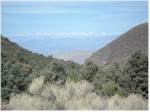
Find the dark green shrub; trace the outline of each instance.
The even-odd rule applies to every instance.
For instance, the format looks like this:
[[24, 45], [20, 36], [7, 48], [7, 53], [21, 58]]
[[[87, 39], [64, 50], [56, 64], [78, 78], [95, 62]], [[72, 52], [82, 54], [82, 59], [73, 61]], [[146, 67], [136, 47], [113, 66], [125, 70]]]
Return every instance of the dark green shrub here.
[[101, 94], [104, 96], [110, 97], [115, 95], [116, 94], [120, 94], [121, 89], [118, 84], [116, 84], [112, 81], [110, 81], [104, 84], [103, 85], [101, 90]]
[[80, 73], [82, 77], [90, 82], [93, 82], [93, 80], [95, 76], [98, 71], [98, 68], [96, 64], [92, 63], [92, 61], [88, 61], [85, 65], [85, 66], [82, 67], [81, 72], [82, 73]]

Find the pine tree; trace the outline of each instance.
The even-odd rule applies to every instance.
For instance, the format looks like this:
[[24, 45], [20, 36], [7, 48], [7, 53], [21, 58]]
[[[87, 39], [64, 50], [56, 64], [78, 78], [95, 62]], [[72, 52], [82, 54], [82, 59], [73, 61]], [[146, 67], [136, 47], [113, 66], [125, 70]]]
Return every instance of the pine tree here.
[[121, 85], [124, 89], [125, 90], [124, 95], [128, 95], [130, 93], [137, 93], [141, 94], [145, 97], [148, 98], [148, 57], [145, 55], [139, 50], [140, 51], [136, 51], [129, 59], [127, 63], [124, 68], [123, 75], [120, 80], [120, 87]]

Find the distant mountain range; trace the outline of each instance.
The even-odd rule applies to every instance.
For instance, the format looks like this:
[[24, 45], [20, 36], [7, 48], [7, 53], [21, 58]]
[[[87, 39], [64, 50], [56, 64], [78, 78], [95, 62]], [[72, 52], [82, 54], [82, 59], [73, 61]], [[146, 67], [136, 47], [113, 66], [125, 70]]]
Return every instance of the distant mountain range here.
[[109, 67], [112, 63], [117, 62], [122, 66], [126, 63], [129, 56], [131, 56], [132, 53], [137, 50], [141, 50], [143, 52], [147, 55], [148, 55], [148, 23], [143, 23], [133, 28], [122, 35], [104, 47], [96, 52], [85, 61], [89, 61], [90, 60], [100, 67], [104, 68]]
[[[42, 54], [46, 56], [51, 55], [55, 55], [65, 53], [65, 55], [67, 51], [68, 53], [72, 52], [83, 51], [88, 52], [86, 51], [91, 51], [95, 50], [95, 51], [103, 47], [118, 37], [121, 34], [116, 34], [114, 35], [110, 35], [97, 37], [93, 36], [85, 38], [86, 37], [77, 37], [71, 38], [51, 37], [46, 37], [44, 38], [43, 36], [35, 37], [9, 37], [9, 41], [10, 40], [13, 42], [15, 42], [20, 46], [35, 53], [37, 53]], [[91, 56], [93, 53], [92, 51]], [[87, 59], [88, 57], [84, 58]], [[61, 59], [63, 59], [62, 57]], [[85, 61], [84, 59], [83, 61]]]

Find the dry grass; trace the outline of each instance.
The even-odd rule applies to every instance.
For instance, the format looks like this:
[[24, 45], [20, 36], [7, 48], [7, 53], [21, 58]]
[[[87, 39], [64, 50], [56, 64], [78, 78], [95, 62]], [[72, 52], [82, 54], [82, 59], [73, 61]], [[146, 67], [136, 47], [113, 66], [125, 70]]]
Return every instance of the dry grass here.
[[144, 99], [143, 98], [141, 95], [131, 94], [129, 96], [125, 98], [121, 97], [118, 95], [116, 95], [112, 97], [107, 100], [108, 102], [108, 104], [106, 108], [109, 110], [148, 110], [148, 100]]
[[30, 94], [22, 93], [24, 94], [15, 95], [17, 96], [12, 96], [12, 99], [11, 97], [9, 104], [11, 108], [12, 106], [12, 109], [19, 110], [47, 110], [52, 109], [52, 105], [51, 102], [46, 101], [48, 100], [44, 100], [40, 97], [34, 96], [28, 95]]
[[7, 102], [1, 102], [1, 110], [11, 110], [11, 108], [8, 104]]
[[33, 80], [29, 87], [28, 91], [32, 94], [39, 94], [42, 89], [44, 82], [44, 77], [40, 77], [36, 79], [33, 79]]
[[133, 94], [126, 98], [123, 98], [117, 95], [114, 96], [110, 98], [106, 99], [99, 97], [94, 91], [93, 93], [93, 89], [92, 85], [85, 81], [75, 82], [66, 82], [66, 84], [62, 87], [50, 84], [43, 84], [43, 78], [39, 78], [34, 80], [33, 81], [31, 85], [30, 84], [29, 91], [34, 95], [30, 95], [26, 93], [21, 94], [12, 96], [10, 100], [9, 105], [12, 109], [17, 110], [147, 110], [148, 108], [148, 101], [143, 99], [140, 95], [135, 95]]
[[105, 106], [105, 102], [102, 102], [104, 101], [99, 98], [101, 97], [99, 97], [94, 93], [89, 93], [84, 97], [80, 97], [80, 98], [75, 96], [71, 99], [68, 100], [65, 105], [67, 111], [68, 110], [103, 110]]

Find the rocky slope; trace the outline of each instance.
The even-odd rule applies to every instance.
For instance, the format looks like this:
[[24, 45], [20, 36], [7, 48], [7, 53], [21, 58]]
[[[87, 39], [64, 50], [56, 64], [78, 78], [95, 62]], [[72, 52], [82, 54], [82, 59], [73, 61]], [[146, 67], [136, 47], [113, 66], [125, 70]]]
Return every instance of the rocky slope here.
[[125, 64], [128, 58], [133, 52], [137, 50], [141, 50], [143, 52], [148, 55], [148, 23], [143, 23], [133, 28], [122, 35], [104, 47], [98, 51], [94, 53], [91, 57], [89, 57], [86, 61], [90, 60], [92, 61], [100, 67], [104, 67], [104, 68], [109, 66], [114, 62], [118, 62], [122, 67]]

